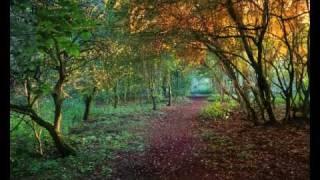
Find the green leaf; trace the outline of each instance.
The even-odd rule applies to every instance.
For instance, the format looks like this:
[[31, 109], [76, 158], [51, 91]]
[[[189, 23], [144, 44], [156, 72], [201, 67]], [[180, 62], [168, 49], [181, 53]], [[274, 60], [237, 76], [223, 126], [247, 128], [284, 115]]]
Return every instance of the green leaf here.
[[70, 38], [63, 36], [64, 37], [59, 37], [58, 40], [61, 48], [69, 48], [71, 44]]
[[82, 34], [80, 35], [83, 40], [89, 40], [91, 37], [91, 33], [89, 32], [82, 32], [84, 33], [80, 33]]
[[80, 55], [80, 49], [78, 47], [74, 46], [70, 47], [67, 51], [69, 52], [69, 54], [75, 57], [81, 56]]

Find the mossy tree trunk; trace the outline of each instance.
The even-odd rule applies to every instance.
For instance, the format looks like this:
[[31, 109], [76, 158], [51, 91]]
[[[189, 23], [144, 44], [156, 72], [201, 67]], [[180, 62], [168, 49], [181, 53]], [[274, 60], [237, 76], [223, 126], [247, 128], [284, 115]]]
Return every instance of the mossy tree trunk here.
[[85, 105], [85, 109], [84, 113], [83, 118], [84, 121], [88, 121], [89, 120], [89, 116], [92, 104], [93, 99], [96, 91], [96, 87], [94, 87], [91, 92], [87, 95], [85, 95], [84, 100]]
[[10, 107], [11, 111], [29, 116], [30, 118], [40, 126], [46, 129], [49, 133], [52, 138], [55, 145], [55, 146], [60, 154], [64, 157], [70, 155], [75, 155], [76, 153], [76, 151], [69, 145], [65, 142], [60, 132], [61, 131], [57, 131], [56, 127], [43, 119], [29, 106], [25, 106], [17, 105], [10, 104]]

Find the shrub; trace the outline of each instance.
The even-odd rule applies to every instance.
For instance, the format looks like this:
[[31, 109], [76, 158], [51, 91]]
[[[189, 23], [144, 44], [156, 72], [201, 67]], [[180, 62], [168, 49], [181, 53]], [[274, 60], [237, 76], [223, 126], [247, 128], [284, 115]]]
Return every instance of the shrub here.
[[[211, 102], [220, 101], [222, 101], [222, 97], [218, 94], [214, 94], [210, 96], [210, 98], [209, 96], [207, 100]], [[224, 101], [230, 101], [231, 99], [229, 96], [225, 95], [224, 97]]]
[[228, 114], [229, 116], [230, 111], [234, 110], [237, 106], [237, 103], [234, 101], [230, 101], [226, 103], [222, 103], [218, 101], [219, 102], [214, 102], [210, 104], [201, 110], [200, 116], [204, 119], [209, 120], [222, 119], [227, 118]]
[[226, 114], [226, 113], [221, 103], [219, 102], [215, 102], [207, 106], [203, 109], [202, 109], [201, 113], [201, 117], [205, 119], [212, 119], [221, 118], [225, 116]]

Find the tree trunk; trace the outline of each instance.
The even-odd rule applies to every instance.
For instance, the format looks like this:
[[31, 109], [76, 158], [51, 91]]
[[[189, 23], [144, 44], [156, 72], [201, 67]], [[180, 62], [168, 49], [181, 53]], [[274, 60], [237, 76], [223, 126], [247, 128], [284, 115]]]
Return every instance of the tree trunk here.
[[169, 83], [168, 90], [168, 102], [167, 106], [171, 106], [172, 102], [172, 97], [171, 86]]
[[265, 109], [266, 109], [269, 119], [269, 120], [268, 124], [272, 124], [273, 125], [278, 124], [274, 115], [272, 107], [271, 96], [270, 87], [269, 87], [265, 78], [263, 75], [261, 70], [257, 70], [258, 78], [259, 94], [261, 98]]
[[163, 97], [165, 97], [166, 99], [167, 95], [167, 89], [165, 85], [162, 86], [162, 91]]
[[[266, 81], [264, 77], [261, 77], [260, 81], [258, 81], [259, 86], [260, 96], [262, 100], [265, 109], [266, 109], [269, 119], [269, 124], [278, 124], [274, 115], [272, 108], [270, 88], [268, 86]], [[260, 76], [262, 76], [261, 73]]]
[[286, 122], [290, 121], [290, 115], [291, 109], [291, 105], [290, 100], [291, 102], [291, 97], [287, 95], [286, 94], [285, 103], [286, 101], [285, 105], [286, 103], [285, 112], [285, 116], [284, 121]]
[[304, 94], [303, 107], [303, 115], [306, 119], [310, 118], [307, 116], [309, 115], [310, 105], [310, 101], [309, 97], [310, 93], [310, 89], [308, 85], [307, 90]]
[[57, 129], [49, 127], [51, 128], [47, 128], [51, 136], [52, 137], [56, 147], [60, 154], [64, 157], [70, 155], [75, 155], [76, 152], [70, 145], [66, 144], [62, 136], [59, 131], [57, 131], [55, 130]]
[[156, 104], [156, 98], [153, 94], [151, 97], [152, 98], [153, 110], [156, 110], [157, 109]]
[[224, 91], [223, 90], [225, 87], [225, 80], [222, 80], [222, 84], [220, 85], [223, 87], [220, 87], [220, 100], [222, 103], [225, 102], [224, 95]]
[[38, 144], [38, 151], [41, 156], [43, 156], [43, 150], [41, 138], [42, 128], [39, 132], [35, 131], [34, 130], [34, 134]]
[[118, 84], [117, 82], [114, 88], [114, 102], [113, 107], [116, 109], [118, 105], [118, 99], [119, 101], [118, 96]]
[[152, 103], [152, 109], [155, 110], [157, 109], [156, 96], [154, 94], [154, 88], [152, 83], [152, 86], [150, 90], [151, 92], [150, 91]]
[[60, 132], [61, 130], [62, 112], [62, 105], [64, 100], [63, 97], [62, 93], [63, 81], [61, 80], [59, 80], [56, 85], [52, 94], [52, 95], [54, 102], [55, 109], [54, 118], [54, 127], [57, 132]]
[[36, 124], [33, 120], [31, 126], [31, 127], [33, 131], [34, 135], [35, 138], [37, 142], [36, 149], [39, 153], [42, 157], [43, 155], [43, 151], [41, 137], [42, 129], [39, 130], [39, 133], [36, 127]]
[[83, 118], [84, 121], [88, 121], [89, 117], [90, 110], [91, 108], [92, 100], [96, 91], [96, 87], [94, 87], [92, 91], [89, 95], [86, 95], [84, 100], [85, 102], [85, 109], [84, 113]]
[[90, 107], [91, 107], [92, 97], [89, 96], [85, 98], [85, 109], [84, 113], [83, 118], [84, 121], [88, 121], [89, 117]]
[[255, 101], [257, 105], [260, 112], [259, 113], [261, 117], [261, 119], [265, 122], [266, 122], [265, 113], [265, 108], [262, 102], [261, 101], [261, 97], [259, 95], [259, 91], [257, 91], [254, 87], [250, 87], [255, 99]]
[[157, 106], [156, 108], [156, 98], [154, 90], [154, 86], [152, 82], [152, 86], [150, 90], [151, 91], [150, 94], [151, 92], [151, 97], [153, 106], [153, 110], [156, 110]]
[[38, 115], [30, 106], [24, 106], [14, 105], [10, 104], [10, 110], [22, 114], [27, 115], [40, 126], [44, 128], [48, 131], [52, 138], [56, 147], [60, 154], [64, 157], [70, 155], [75, 155], [76, 153], [76, 151], [64, 141], [59, 131], [56, 130], [55, 126], [51, 125], [51, 124], [44, 120], [40, 117]]
[[237, 26], [237, 30], [239, 31], [245, 51], [251, 63], [251, 65], [255, 72], [257, 76], [257, 80], [259, 89], [259, 95], [261, 99], [263, 105], [267, 112], [269, 119], [269, 124], [277, 124], [277, 122], [273, 112], [271, 101], [271, 95], [270, 88], [265, 77], [264, 76], [262, 64], [263, 39], [267, 29], [269, 20], [268, 12], [268, 2], [266, 1], [263, 2], [263, 22], [261, 30], [259, 34], [257, 34], [258, 41], [256, 42], [257, 54], [257, 58], [254, 57], [254, 54], [252, 49], [246, 37], [246, 35], [245, 31], [243, 27], [245, 26], [240, 17], [236, 13], [235, 9], [233, 7], [233, 1], [231, 0], [227, 0], [227, 4], [226, 2], [228, 13], [233, 20], [234, 22]]
[[124, 85], [124, 90], [123, 101], [126, 105], [127, 103], [127, 95], [128, 91], [127, 93], [128, 89], [127, 91], [127, 87], [128, 86]]
[[258, 125], [257, 116], [257, 115], [255, 111], [252, 107], [250, 103], [250, 101], [246, 93], [242, 90], [240, 86], [236, 80], [237, 79], [233, 79], [234, 85], [235, 88], [239, 95], [242, 100], [242, 102], [244, 102], [245, 107], [248, 113], [248, 116], [249, 120], [253, 122], [255, 124], [253, 125]]
[[[247, 88], [243, 89], [240, 85], [238, 81], [237, 77], [231, 65], [230, 61], [227, 60], [227, 56], [226, 58], [223, 54], [217, 54], [218, 56], [221, 60], [222, 64], [221, 64], [224, 69], [229, 77], [233, 82], [234, 87], [240, 97], [244, 103], [245, 105], [246, 110], [248, 113], [248, 118], [255, 124], [253, 125], [258, 125], [257, 116], [256, 112], [255, 111], [252, 107], [247, 92], [246, 94]], [[245, 78], [244, 75], [243, 78]], [[245, 79], [242, 80], [245, 81]], [[243, 83], [245, 83], [244, 81]]]
[[161, 85], [163, 95], [166, 99], [167, 95], [167, 77], [165, 74], [163, 78], [162, 87]]

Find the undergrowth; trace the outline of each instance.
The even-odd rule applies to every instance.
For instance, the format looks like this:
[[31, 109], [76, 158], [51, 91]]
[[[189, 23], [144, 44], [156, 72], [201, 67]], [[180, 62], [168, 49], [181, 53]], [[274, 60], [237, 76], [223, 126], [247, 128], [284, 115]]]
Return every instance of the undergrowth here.
[[203, 108], [200, 113], [200, 117], [205, 120], [212, 120], [223, 119], [227, 119], [232, 112], [238, 105], [235, 101], [229, 100], [228, 102], [224, 102], [216, 101], [211, 103]]
[[[92, 109], [89, 122], [83, 122], [82, 117], [83, 107], [83, 102], [78, 99], [69, 99], [64, 102], [63, 123], [63, 133], [67, 141], [77, 149], [77, 155], [64, 158], [60, 158], [57, 153], [50, 136], [44, 129], [40, 137], [43, 144], [44, 155], [40, 156], [36, 151], [37, 145], [30, 125], [24, 122], [31, 121], [26, 118], [10, 135], [10, 161], [11, 179], [68, 179], [87, 178], [94, 173], [98, 166], [100, 173], [108, 177], [112, 171], [111, 167], [106, 162], [110, 161], [115, 157], [115, 153], [119, 151], [144, 151], [144, 139], [141, 133], [131, 130], [144, 128], [145, 122], [152, 114], [158, 111], [152, 111], [152, 104], [135, 104], [133, 103], [117, 107], [116, 109], [109, 105], [94, 105]], [[50, 100], [43, 100], [39, 105], [39, 112], [44, 119], [50, 122], [53, 118], [52, 108], [53, 104]], [[21, 120], [16, 116], [12, 116], [10, 122], [11, 128], [15, 127]], [[159, 109], [163, 106], [159, 104]]]

